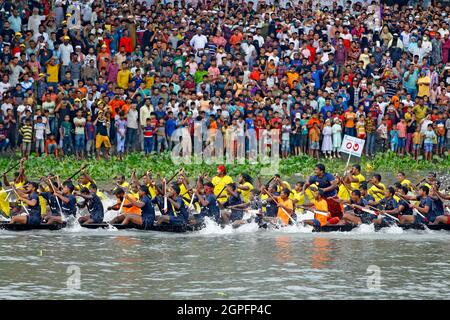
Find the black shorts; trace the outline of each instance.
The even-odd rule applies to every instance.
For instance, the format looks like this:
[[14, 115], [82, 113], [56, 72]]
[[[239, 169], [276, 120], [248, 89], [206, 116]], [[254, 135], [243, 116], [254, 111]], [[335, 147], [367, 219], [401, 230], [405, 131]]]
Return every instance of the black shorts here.
[[27, 216], [27, 224], [30, 225], [39, 225], [41, 222], [41, 218], [39, 217]]
[[235, 211], [233, 212], [232, 210], [230, 217], [230, 221], [234, 222], [235, 221], [242, 220], [243, 218], [243, 211]]

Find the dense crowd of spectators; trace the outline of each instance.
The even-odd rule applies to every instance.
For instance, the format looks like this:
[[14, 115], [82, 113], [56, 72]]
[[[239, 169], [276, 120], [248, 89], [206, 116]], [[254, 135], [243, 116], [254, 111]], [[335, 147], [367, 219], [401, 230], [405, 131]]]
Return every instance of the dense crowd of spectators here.
[[265, 130], [279, 129], [280, 152], [283, 157], [307, 153], [313, 156], [338, 157], [343, 134], [366, 139], [364, 151], [367, 156], [390, 149], [399, 154], [431, 159], [433, 155], [445, 156], [450, 146], [450, 119], [449, 6], [410, 1], [414, 6], [380, 6], [379, 1], [338, 1], [326, 6], [326, 1], [282, 1], [273, 5], [268, 1], [157, 1], [71, 0], [0, 1], [0, 154], [20, 148], [25, 157], [32, 152], [57, 156], [75, 154], [78, 158], [114, 154], [120, 158], [129, 151], [160, 152], [174, 148], [170, 138], [177, 128], [186, 128], [194, 141], [197, 127], [210, 132], [221, 132], [226, 141], [233, 135], [242, 136], [248, 151], [250, 141], [258, 141], [264, 137], [271, 143]]

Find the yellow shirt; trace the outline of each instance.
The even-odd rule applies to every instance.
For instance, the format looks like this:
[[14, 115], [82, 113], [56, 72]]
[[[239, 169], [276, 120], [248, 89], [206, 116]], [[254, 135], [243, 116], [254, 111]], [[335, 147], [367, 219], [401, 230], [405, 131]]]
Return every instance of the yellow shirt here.
[[416, 105], [412, 110], [414, 113], [416, 118], [416, 122], [419, 123], [420, 123], [421, 120], [424, 119], [427, 113], [428, 109], [426, 106], [422, 106]]
[[249, 182], [245, 182], [242, 186], [248, 187], [250, 189], [246, 190], [239, 190], [240, 195], [241, 194], [243, 202], [248, 204], [251, 192], [254, 188], [252, 184]]
[[59, 71], [59, 65], [55, 65], [47, 64], [47, 72], [48, 76], [47, 78], [47, 82], [57, 83], [59, 80], [58, 81]]
[[152, 198], [156, 197], [156, 192], [155, 187], [150, 184], [147, 184], [147, 186], [149, 190], [149, 192]]
[[280, 192], [285, 188], [287, 187], [287, 188], [291, 189], [291, 188], [290, 184], [286, 181], [282, 181], [282, 185], [277, 186], [277, 191]]
[[39, 195], [39, 197], [38, 195], [39, 203], [41, 210], [41, 216], [44, 217], [46, 216], [46, 202], [44, 198], [43, 197]]
[[[373, 185], [368, 189], [368, 194], [373, 196], [375, 200], [377, 202], [384, 198], [384, 191], [386, 190], [386, 186], [384, 184], [380, 183], [379, 182], [379, 187], [381, 187], [381, 190], [377, 187]], [[381, 193], [378, 192], [381, 191]]]
[[[293, 189], [291, 194], [290, 195], [290, 199], [294, 202], [294, 206], [296, 207], [299, 205], [304, 205], [305, 203], [305, 195], [304, 193], [298, 192], [294, 189]], [[296, 208], [295, 211], [297, 213], [301, 213], [303, 210], [300, 208]]]
[[[230, 176], [226, 175], [222, 177], [216, 176], [212, 177], [212, 182], [214, 186], [214, 193], [217, 197], [219, 194], [227, 184], [229, 184], [233, 182], [233, 180]], [[224, 190], [218, 199], [217, 199], [220, 203], [224, 203], [227, 199], [226, 193]]]
[[418, 87], [418, 92], [417, 96], [420, 97], [426, 96], [429, 97], [430, 95], [430, 86], [431, 78], [427, 76], [417, 79], [419, 80], [417, 81]]
[[399, 183], [403, 186], [406, 186], [410, 191], [411, 189], [412, 182], [410, 180], [406, 179], [405, 179], [401, 182]]
[[0, 210], [5, 216], [9, 217], [10, 215], [10, 208], [9, 203], [6, 199], [8, 195], [6, 191], [4, 189], [0, 188]]
[[352, 189], [354, 190], [358, 190], [360, 186], [360, 183], [364, 181], [365, 181], [365, 177], [361, 174], [357, 174], [359, 175], [352, 176], [352, 178], [357, 179], [358, 179], [358, 182], [353, 182], [350, 184]]
[[342, 184], [340, 184], [339, 187], [338, 193], [338, 197], [343, 200], [350, 200], [350, 194], [346, 187]]
[[119, 70], [118, 74], [117, 75], [117, 84], [120, 88], [127, 89], [131, 75], [131, 71], [127, 69], [125, 70]]
[[127, 188], [131, 185], [126, 181], [124, 182], [118, 186], [122, 187], [120, 188]]

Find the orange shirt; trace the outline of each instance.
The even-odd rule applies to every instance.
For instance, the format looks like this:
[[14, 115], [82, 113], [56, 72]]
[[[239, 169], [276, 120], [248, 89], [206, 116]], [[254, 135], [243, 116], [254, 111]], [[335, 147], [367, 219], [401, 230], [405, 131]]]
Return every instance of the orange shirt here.
[[353, 128], [355, 126], [355, 122], [354, 121], [356, 116], [357, 115], [353, 112], [346, 111], [344, 115], [346, 120], [345, 125], [346, 128]]
[[[291, 219], [288, 217], [292, 215], [288, 212], [288, 214], [285, 212], [288, 211], [284, 209], [280, 207], [279, 206], [277, 216], [285, 225], [289, 224], [289, 220]], [[290, 199], [289, 198], [283, 201], [284, 200], [280, 197], [277, 197], [276, 199], [278, 203], [289, 209], [293, 210], [294, 208], [292, 200]]]
[[[140, 207], [134, 206], [128, 208], [124, 206], [130, 203], [128, 199], [125, 198], [124, 201], [124, 205], [122, 209], [123, 214], [134, 214], [141, 215], [141, 209], [139, 208]], [[129, 195], [133, 200], [137, 200], [133, 196], [129, 194]]]
[[234, 34], [232, 35], [229, 41], [232, 46], [233, 44], [233, 46], [240, 43], [242, 41], [243, 37], [241, 33], [236, 34], [238, 35]]
[[122, 106], [126, 103], [122, 100], [117, 100], [113, 99], [109, 104], [111, 110], [111, 114], [112, 118], [115, 118], [116, 114], [115, 108], [119, 108], [119, 110], [122, 110]]
[[[313, 203], [315, 208], [319, 211], [322, 211], [320, 212], [315, 212], [314, 217], [315, 219], [319, 221], [321, 226], [323, 226], [327, 224], [328, 218], [330, 216], [328, 210], [328, 205], [325, 199], [322, 199], [318, 201], [314, 200]], [[323, 214], [322, 212], [323, 210]]]
[[287, 80], [288, 83], [291, 88], [295, 87], [293, 82], [296, 80], [298, 81], [300, 79], [300, 75], [296, 72], [287, 72], [286, 74], [288, 79]]

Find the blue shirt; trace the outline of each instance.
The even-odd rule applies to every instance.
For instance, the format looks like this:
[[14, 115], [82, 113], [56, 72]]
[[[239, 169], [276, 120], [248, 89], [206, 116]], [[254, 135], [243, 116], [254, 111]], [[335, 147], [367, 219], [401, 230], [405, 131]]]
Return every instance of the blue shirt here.
[[[335, 177], [329, 173], [324, 173], [324, 174], [321, 178], [316, 175], [312, 176], [309, 178], [309, 182], [312, 186], [312, 184], [316, 184], [318, 188], [322, 189], [327, 188], [331, 186], [331, 182], [335, 180]], [[324, 192], [324, 196], [327, 197], [331, 197], [336, 196], [337, 192], [335, 188], [334, 190]]]

